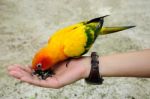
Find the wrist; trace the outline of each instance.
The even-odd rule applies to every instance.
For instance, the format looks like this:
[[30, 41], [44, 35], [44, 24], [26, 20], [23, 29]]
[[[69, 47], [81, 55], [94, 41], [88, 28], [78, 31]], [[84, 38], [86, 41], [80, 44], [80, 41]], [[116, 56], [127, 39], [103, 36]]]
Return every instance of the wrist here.
[[[87, 57], [83, 57], [80, 62], [79, 65], [81, 65], [81, 67], [84, 67], [83, 78], [85, 78], [89, 77], [90, 72], [91, 68], [91, 57], [89, 56], [85, 56]], [[101, 76], [105, 76], [105, 72], [107, 71], [106, 68], [103, 67], [104, 63], [105, 64], [107, 63], [102, 61], [106, 59], [103, 59], [103, 57], [100, 57], [99, 60], [100, 61], [98, 67], [99, 65], [99, 74], [100, 72]]]
[[72, 60], [70, 64], [70, 65], [74, 65], [74, 66], [79, 68], [80, 72], [81, 72], [80, 77], [81, 78], [83, 79], [88, 77], [90, 73], [91, 67], [91, 60], [90, 56], [83, 56], [83, 57], [75, 59]]
[[81, 60], [81, 65], [84, 67], [83, 78], [85, 78], [89, 77], [90, 72], [91, 68], [91, 60], [90, 56], [86, 56], [88, 57], [84, 57], [83, 60], [82, 62]]

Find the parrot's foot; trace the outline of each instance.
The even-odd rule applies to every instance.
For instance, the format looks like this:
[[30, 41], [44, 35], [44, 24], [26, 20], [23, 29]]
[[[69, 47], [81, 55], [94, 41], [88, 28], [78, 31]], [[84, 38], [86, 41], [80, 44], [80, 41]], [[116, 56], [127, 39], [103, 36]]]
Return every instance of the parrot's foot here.
[[37, 75], [39, 79], [45, 80], [46, 78], [51, 77], [52, 77], [52, 75], [56, 74], [51, 70], [44, 70], [46, 71], [39, 70], [35, 70], [37, 71], [33, 71], [33, 75]]
[[66, 66], [67, 68], [69, 64], [70, 63], [72, 58], [68, 58], [70, 59], [67, 59]]

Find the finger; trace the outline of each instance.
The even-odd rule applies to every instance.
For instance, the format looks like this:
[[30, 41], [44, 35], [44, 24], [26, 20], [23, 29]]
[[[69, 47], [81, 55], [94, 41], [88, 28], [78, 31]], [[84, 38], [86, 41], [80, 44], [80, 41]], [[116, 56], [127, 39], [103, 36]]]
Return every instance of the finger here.
[[20, 66], [22, 65], [14, 64], [16, 65], [12, 65], [8, 67], [8, 72], [13, 71], [25, 71], [31, 73], [32, 73], [32, 71], [30, 67], [28, 66], [24, 67], [26, 66]]
[[44, 84], [42, 84], [39, 78], [35, 77], [36, 76], [30, 77], [25, 76], [20, 79], [20, 80], [27, 83], [37, 86], [44, 87]]
[[16, 68], [8, 72], [17, 72], [24, 75], [26, 74], [30, 74], [29, 73], [20, 68]]
[[10, 76], [12, 76], [18, 79], [23, 78], [21, 77], [25, 77], [32, 78], [32, 74], [23, 70], [19, 68], [16, 68], [16, 69], [8, 72]]
[[31, 74], [25, 71], [18, 69], [14, 70], [9, 72], [10, 75], [15, 77], [20, 78], [24, 76], [30, 76], [28, 77], [33, 76]]
[[28, 83], [38, 85], [39, 79], [36, 75], [33, 76], [29, 74], [24, 72], [25, 73], [23, 73], [16, 71], [12, 71], [8, 73], [15, 78], [20, 79], [22, 81], [24, 81]]
[[23, 67], [20, 67], [21, 69], [27, 72], [32, 73], [32, 70], [30, 66], [28, 65], [27, 65]]
[[23, 77], [22, 76], [21, 81], [26, 82], [33, 85], [41, 87], [50, 88], [60, 88], [60, 84], [59, 86], [57, 79], [54, 77], [50, 77], [45, 80], [38, 79], [37, 77], [35, 78]]
[[9, 74], [10, 75], [18, 79], [19, 79], [23, 76], [22, 73], [21, 73], [17, 71], [13, 71], [9, 72]]
[[22, 65], [17, 64], [13, 64], [13, 65], [8, 66], [7, 70], [10, 71], [15, 69], [21, 66]]

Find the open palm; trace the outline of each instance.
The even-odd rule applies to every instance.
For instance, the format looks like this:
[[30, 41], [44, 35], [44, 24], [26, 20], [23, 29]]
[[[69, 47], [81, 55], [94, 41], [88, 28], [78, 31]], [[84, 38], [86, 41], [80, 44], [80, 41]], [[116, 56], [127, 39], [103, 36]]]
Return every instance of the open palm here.
[[8, 71], [9, 75], [13, 76], [13, 77], [25, 82], [27, 82], [27, 83], [42, 87], [51, 88], [59, 88], [72, 83], [83, 78], [86, 78], [88, 76], [90, 68], [89, 64], [90, 61], [88, 57], [84, 57], [77, 59], [73, 59], [68, 65], [66, 68], [66, 61], [58, 64], [57, 65], [56, 69], [54, 71], [55, 73], [56, 74], [51, 77], [48, 77], [48, 78], [44, 80], [40, 79], [35, 75], [32, 75], [32, 68], [31, 70], [30, 66], [24, 67], [26, 66], [17, 65], [19, 64], [12, 65], [8, 67]]

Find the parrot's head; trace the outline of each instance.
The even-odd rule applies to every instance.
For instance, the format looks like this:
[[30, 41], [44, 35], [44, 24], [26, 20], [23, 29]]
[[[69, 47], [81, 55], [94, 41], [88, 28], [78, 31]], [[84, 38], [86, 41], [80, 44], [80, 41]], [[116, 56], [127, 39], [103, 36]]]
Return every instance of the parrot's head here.
[[42, 48], [41, 50], [36, 53], [32, 61], [32, 69], [35, 71], [39, 70], [44, 71], [50, 69], [53, 64], [52, 63], [52, 59], [48, 52], [46, 48]]

